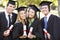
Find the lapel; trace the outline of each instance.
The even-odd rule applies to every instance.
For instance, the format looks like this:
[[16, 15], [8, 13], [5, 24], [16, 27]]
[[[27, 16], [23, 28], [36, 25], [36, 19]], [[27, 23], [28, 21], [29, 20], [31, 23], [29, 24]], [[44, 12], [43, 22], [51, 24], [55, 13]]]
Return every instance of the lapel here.
[[49, 29], [53, 29], [51, 28], [53, 21], [53, 19], [52, 14], [49, 18], [47, 25], [48, 26], [47, 29], [49, 32]]
[[[47, 21], [47, 26], [49, 26], [49, 25], [51, 21], [51, 17], [50, 15], [48, 22]], [[49, 27], [47, 27], [47, 28], [48, 28]]]
[[30, 26], [31, 27], [33, 27], [33, 31], [36, 30], [38, 25], [37, 24], [37, 19], [34, 19], [34, 20]]
[[35, 20], [34, 18], [34, 20], [31, 24], [30, 27], [34, 27], [32, 26], [36, 24], [34, 24]]
[[2, 13], [3, 17], [2, 16], [3, 20], [2, 18], [4, 24], [7, 26], [8, 26], [8, 22], [5, 15], [5, 12]]
[[12, 24], [14, 24], [16, 20], [17, 16], [16, 14], [12, 13]]
[[12, 17], [11, 21], [12, 19], [12, 24], [14, 24], [14, 19], [15, 21], [14, 14], [12, 12]]
[[45, 24], [44, 21], [44, 17], [42, 20], [42, 23], [43, 25], [42, 25], [44, 29], [44, 24]]
[[42, 18], [41, 21], [41, 25], [44, 29], [44, 18]]

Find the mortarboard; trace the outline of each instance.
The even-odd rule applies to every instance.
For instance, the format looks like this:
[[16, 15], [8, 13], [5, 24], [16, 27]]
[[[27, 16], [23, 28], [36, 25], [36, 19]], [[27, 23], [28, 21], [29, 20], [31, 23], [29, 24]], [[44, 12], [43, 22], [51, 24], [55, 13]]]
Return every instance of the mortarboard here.
[[47, 1], [42, 1], [40, 4], [41, 6], [48, 5], [48, 6], [53, 2]]
[[8, 4], [16, 5], [15, 4], [16, 1], [9, 1]]
[[41, 11], [34, 5], [29, 5], [29, 9], [30, 8], [36, 11], [36, 12], [39, 11]]
[[22, 11], [23, 11], [28, 7], [21, 6], [23, 7], [21, 7], [15, 9], [19, 11], [17, 12]]

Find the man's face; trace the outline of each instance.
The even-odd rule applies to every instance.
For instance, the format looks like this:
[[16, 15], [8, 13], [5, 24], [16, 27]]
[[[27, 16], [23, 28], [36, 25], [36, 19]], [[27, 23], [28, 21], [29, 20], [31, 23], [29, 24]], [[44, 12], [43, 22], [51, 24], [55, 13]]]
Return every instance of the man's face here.
[[6, 8], [8, 13], [12, 13], [14, 10], [15, 9], [15, 5], [9, 4]]
[[41, 7], [42, 14], [43, 12], [45, 16], [46, 15], [50, 12], [49, 11], [48, 5], [45, 5]]

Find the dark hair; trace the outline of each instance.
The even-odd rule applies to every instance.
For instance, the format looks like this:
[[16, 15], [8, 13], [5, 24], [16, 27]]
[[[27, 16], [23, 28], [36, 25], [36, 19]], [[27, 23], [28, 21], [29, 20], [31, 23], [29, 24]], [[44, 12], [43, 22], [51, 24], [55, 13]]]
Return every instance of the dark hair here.
[[9, 4], [8, 2], [7, 7]]
[[48, 6], [49, 11], [50, 13], [50, 6]]
[[15, 5], [15, 1], [9, 1], [7, 4], [7, 6], [10, 4]]
[[34, 19], [35, 18], [36, 20], [37, 16], [37, 12], [35, 11]]

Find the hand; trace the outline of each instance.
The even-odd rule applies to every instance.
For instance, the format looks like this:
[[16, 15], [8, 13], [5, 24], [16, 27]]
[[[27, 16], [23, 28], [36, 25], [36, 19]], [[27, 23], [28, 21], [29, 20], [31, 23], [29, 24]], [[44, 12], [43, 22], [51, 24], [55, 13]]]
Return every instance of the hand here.
[[31, 38], [36, 38], [36, 36], [34, 35], [28, 35], [28, 38], [33, 39]]
[[27, 38], [27, 36], [23, 35], [18, 38]]
[[3, 36], [7, 37], [8, 35], [9, 37], [10, 31], [11, 30], [6, 30], [5, 32], [4, 30]]
[[43, 30], [47, 36], [49, 40], [50, 40], [50, 35], [46, 29], [44, 28]]
[[51, 37], [49, 33], [48, 32], [47, 36], [49, 40], [50, 40]]

